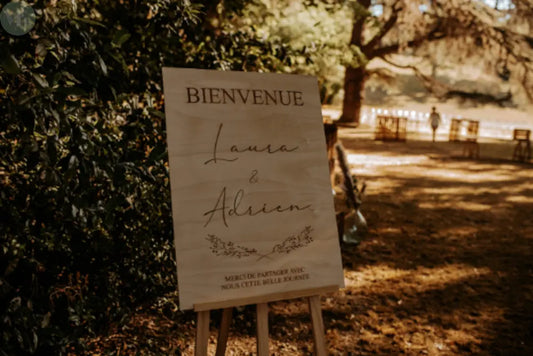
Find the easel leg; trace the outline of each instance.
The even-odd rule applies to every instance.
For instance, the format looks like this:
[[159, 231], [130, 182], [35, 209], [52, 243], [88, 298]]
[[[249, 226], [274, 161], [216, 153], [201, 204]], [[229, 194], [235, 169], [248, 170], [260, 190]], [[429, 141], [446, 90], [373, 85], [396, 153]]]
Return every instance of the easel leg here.
[[257, 326], [257, 352], [258, 356], [269, 356], [269, 341], [268, 318], [268, 303], [261, 303], [257, 305], [257, 314], [256, 318]]
[[232, 312], [233, 308], [224, 308], [221, 321], [220, 329], [217, 342], [216, 356], [224, 356], [226, 351], [226, 347], [229, 333], [229, 329], [231, 324], [232, 318]]
[[327, 356], [325, 340], [325, 334], [320, 301], [320, 297], [317, 295], [308, 298], [309, 309], [311, 316], [312, 324], [315, 347], [315, 355], [320, 356]]
[[207, 356], [209, 335], [210, 310], [205, 311], [199, 311], [197, 314], [197, 322], [196, 339], [195, 352], [195, 356]]

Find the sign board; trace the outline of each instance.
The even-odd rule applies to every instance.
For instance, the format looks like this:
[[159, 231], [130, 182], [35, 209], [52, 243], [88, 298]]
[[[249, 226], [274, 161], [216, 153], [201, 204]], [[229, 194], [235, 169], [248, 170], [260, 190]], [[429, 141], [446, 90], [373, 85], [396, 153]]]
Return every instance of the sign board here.
[[174, 68], [164, 68], [163, 73], [173, 221], [177, 264], [180, 309], [190, 309], [200, 304], [224, 302], [235, 305], [262, 296], [275, 300], [285, 293], [329, 286], [343, 286], [341, 259], [329, 176], [324, 132], [316, 78], [308, 76], [216, 71]]

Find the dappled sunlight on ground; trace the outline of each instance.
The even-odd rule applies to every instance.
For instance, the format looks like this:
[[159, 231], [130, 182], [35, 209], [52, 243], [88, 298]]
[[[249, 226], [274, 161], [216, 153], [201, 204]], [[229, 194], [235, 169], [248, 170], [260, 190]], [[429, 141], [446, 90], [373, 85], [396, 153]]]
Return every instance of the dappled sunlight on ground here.
[[[457, 201], [446, 201], [448, 202], [436, 201], [438, 202], [426, 203], [420, 203], [418, 207], [425, 209], [433, 209], [452, 208], [475, 211], [481, 211], [493, 209], [493, 205], [477, 203], [473, 202]], [[446, 199], [446, 197], [443, 198]]]
[[354, 154], [352, 153], [347, 155], [348, 157], [348, 161], [351, 165], [358, 166], [366, 167], [385, 166], [398, 166], [412, 164], [419, 164], [428, 160], [429, 158], [424, 155], [420, 155], [402, 156], [392, 155], [388, 156], [381, 154]]
[[[503, 311], [498, 308], [480, 308], [477, 313], [479, 321], [472, 323], [457, 324], [461, 318], [461, 311], [454, 312], [440, 318], [439, 320], [450, 325], [449, 329], [442, 330], [434, 325], [435, 320], [430, 320], [420, 317], [383, 319], [378, 313], [371, 311], [365, 312], [374, 327], [366, 327], [362, 325], [355, 331], [357, 342], [354, 346], [354, 331], [337, 328], [327, 330], [327, 335], [330, 340], [330, 350], [333, 349], [332, 355], [346, 355], [348, 351], [358, 355], [361, 349], [373, 348], [380, 355], [395, 355], [399, 354], [416, 355], [438, 355], [479, 354], [484, 341], [475, 331], [482, 329], [490, 329], [491, 325], [497, 323], [503, 319]], [[397, 330], [403, 330], [404, 334], [399, 334]]]
[[[352, 173], [368, 185], [361, 210], [368, 222], [369, 230], [365, 239], [357, 246], [342, 245], [342, 255], [346, 287], [321, 299], [329, 355], [420, 355], [437, 356], [460, 355], [498, 355], [533, 356], [533, 164], [514, 163], [507, 158], [509, 145], [495, 142], [480, 160], [459, 158], [460, 147], [445, 142], [411, 141], [404, 143], [385, 143], [372, 141], [372, 132], [341, 129], [339, 135], [347, 151]], [[193, 355], [194, 335], [194, 313], [173, 312], [172, 318], [156, 314], [133, 317], [125, 326], [114, 328], [107, 337], [95, 339], [93, 352], [98, 350], [97, 345], [106, 345], [118, 355], [134, 355], [137, 350], [127, 348], [128, 340], [135, 338], [136, 346], [160, 350], [158, 354]], [[308, 305], [303, 298], [270, 303], [270, 355], [308, 355], [313, 353], [313, 339]], [[226, 355], [247, 355], [255, 353], [255, 307], [249, 306], [235, 309]], [[209, 351], [214, 354], [220, 311], [213, 312]]]
[[472, 172], [465, 169], [462, 170], [441, 168], [439, 169], [434, 169], [420, 172], [418, 175], [419, 176], [449, 181], [452, 180], [463, 182], [471, 182], [475, 183], [478, 182], [504, 182], [509, 180], [509, 176], [505, 173], [487, 172]]
[[513, 203], [526, 203], [533, 204], [533, 195], [528, 195], [530, 196], [511, 196], [506, 198], [506, 201]]
[[395, 288], [391, 280], [399, 279], [403, 279], [402, 288], [406, 288], [406, 283], [412, 289], [418, 292], [442, 287], [447, 284], [452, 283], [456, 283], [469, 278], [474, 278], [492, 273], [489, 268], [478, 268], [462, 264], [454, 264], [433, 268], [420, 267], [415, 270], [406, 270], [391, 268], [385, 265], [380, 265], [368, 266], [359, 271], [349, 271], [345, 272], [345, 283], [347, 288], [363, 289], [368, 287], [369, 284], [386, 282], [387, 286]]
[[[362, 207], [370, 228], [367, 238], [358, 248], [343, 248], [346, 288], [340, 292], [335, 303], [347, 316], [340, 314], [331, 305], [331, 338], [337, 340], [333, 349], [339, 354], [347, 351], [355, 354], [462, 355], [492, 355], [496, 354], [529, 355], [533, 349], [531, 343], [533, 292], [533, 218], [533, 164], [515, 164], [509, 160], [509, 143], [482, 146], [482, 160], [462, 159], [459, 146], [445, 142], [430, 143], [417, 141], [383, 143], [372, 141], [372, 131], [356, 136], [347, 129], [347, 135], [341, 137], [350, 154], [353, 173], [367, 184], [367, 195]], [[358, 344], [353, 346], [353, 334]]]

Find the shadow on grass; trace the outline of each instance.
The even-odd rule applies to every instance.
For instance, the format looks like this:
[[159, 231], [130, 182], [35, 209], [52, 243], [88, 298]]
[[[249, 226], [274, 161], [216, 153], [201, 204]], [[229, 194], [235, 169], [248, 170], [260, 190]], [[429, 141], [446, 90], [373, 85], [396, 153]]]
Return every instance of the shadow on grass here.
[[[533, 324], [533, 166], [495, 159], [471, 160], [450, 158], [450, 149], [434, 147], [423, 142], [402, 144], [354, 140], [344, 145], [360, 158], [367, 154], [368, 161], [356, 163], [352, 166], [354, 172], [363, 171], [359, 178], [368, 180], [369, 194], [363, 206], [370, 228], [369, 238], [356, 248], [343, 247], [343, 260], [349, 288], [335, 301], [337, 305], [354, 305], [350, 311], [327, 307], [324, 314], [329, 324], [341, 334], [352, 331], [360, 341], [357, 347], [344, 346], [356, 354], [417, 354], [422, 350], [429, 355], [454, 354], [528, 355], [533, 353], [531, 342]], [[407, 155], [426, 155], [428, 159], [398, 164], [371, 161], [376, 157], [389, 157], [392, 162]], [[346, 322], [347, 315], [354, 315], [353, 322]]]
[[[449, 151], [424, 142], [401, 144], [358, 141], [344, 143], [350, 154], [369, 155], [369, 160], [379, 156], [383, 161], [355, 163], [352, 167], [355, 174], [365, 165], [367, 174], [359, 174], [360, 178], [368, 180], [369, 194], [363, 206], [370, 228], [368, 238], [357, 247], [343, 246], [342, 250], [346, 287], [334, 295], [321, 298], [329, 353], [343, 355], [458, 355], [532, 355], [533, 305], [532, 261], [533, 231], [533, 169], [531, 165], [491, 159], [481, 160], [454, 159], [449, 156]], [[278, 354], [309, 354], [313, 348], [310, 317], [305, 300], [272, 302], [269, 321], [271, 343]], [[236, 319], [232, 328], [233, 338], [255, 338], [254, 308], [248, 306]], [[407, 164], [387, 164], [386, 158], [404, 158], [409, 155], [418, 155], [420, 147], [433, 148], [424, 154], [426, 159]], [[288, 344], [297, 348], [290, 353], [283, 353], [281, 346]]]

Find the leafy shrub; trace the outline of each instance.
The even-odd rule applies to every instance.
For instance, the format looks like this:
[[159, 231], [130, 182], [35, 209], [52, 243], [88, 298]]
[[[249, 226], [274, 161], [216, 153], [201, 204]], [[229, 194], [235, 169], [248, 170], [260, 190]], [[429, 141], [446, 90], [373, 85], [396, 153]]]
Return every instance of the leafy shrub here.
[[[36, 26], [27, 36], [15, 37], [0, 33], [0, 148], [0, 217], [0, 355], [59, 354], [83, 347], [82, 340], [125, 315], [134, 307], [176, 288], [161, 76], [162, 65], [243, 70], [281, 70], [290, 53], [284, 46], [260, 40], [251, 32], [236, 29], [225, 22], [216, 28], [201, 19], [203, 6], [197, 2], [162, 0], [116, 1], [95, 2], [37, 1], [33, 6], [37, 14]], [[238, 11], [246, 2], [232, 1], [232, 11]]]

